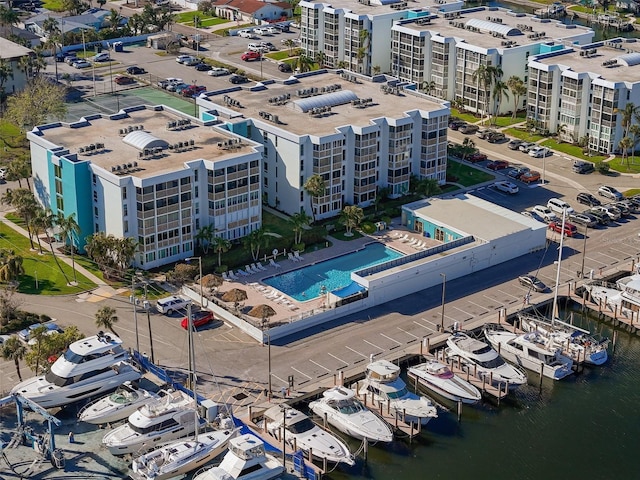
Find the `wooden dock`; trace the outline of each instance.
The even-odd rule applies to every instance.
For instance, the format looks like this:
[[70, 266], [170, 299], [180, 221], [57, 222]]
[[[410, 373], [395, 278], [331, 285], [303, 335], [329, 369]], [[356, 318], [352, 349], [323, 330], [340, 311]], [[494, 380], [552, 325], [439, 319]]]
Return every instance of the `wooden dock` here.
[[631, 333], [640, 334], [640, 312], [631, 312], [628, 314], [624, 312], [618, 311], [617, 307], [613, 308], [604, 302], [600, 301], [597, 303], [592, 301], [587, 290], [583, 287], [575, 293], [577, 293], [582, 296], [581, 300], [576, 298], [576, 302], [580, 302], [583, 310], [588, 309], [599, 317], [599, 319], [608, 323], [615, 327], [619, 327]]

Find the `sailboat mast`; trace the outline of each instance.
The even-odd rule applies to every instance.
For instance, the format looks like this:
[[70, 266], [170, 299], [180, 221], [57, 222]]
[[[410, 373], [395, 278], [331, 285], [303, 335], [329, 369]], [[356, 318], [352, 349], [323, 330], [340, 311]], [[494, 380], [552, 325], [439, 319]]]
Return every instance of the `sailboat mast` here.
[[193, 329], [192, 308], [191, 301], [187, 305], [188, 331], [188, 340], [189, 374], [190, 386], [193, 392], [194, 404], [195, 426], [195, 431], [194, 438], [197, 439], [199, 431], [198, 404], [196, 389], [197, 380], [196, 379], [196, 370], [193, 337]]
[[559, 251], [558, 255], [556, 276], [554, 293], [552, 311], [552, 316], [551, 321], [553, 322], [558, 316], [558, 306], [557, 302], [560, 278], [560, 273], [562, 254], [563, 246], [563, 242], [565, 234], [564, 227], [565, 229], [566, 215], [566, 209], [563, 209], [562, 219], [561, 234], [559, 246]]

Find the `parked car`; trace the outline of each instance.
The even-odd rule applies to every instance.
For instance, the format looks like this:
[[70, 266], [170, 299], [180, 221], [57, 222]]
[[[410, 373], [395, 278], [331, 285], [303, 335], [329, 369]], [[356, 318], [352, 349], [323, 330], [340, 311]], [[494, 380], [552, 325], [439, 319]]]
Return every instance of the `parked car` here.
[[291, 64], [284, 62], [278, 64], [278, 68], [280, 72], [292, 72], [292, 68]]
[[621, 200], [623, 196], [622, 195], [616, 188], [610, 186], [602, 185], [598, 190], [598, 195], [614, 200]]
[[64, 57], [64, 62], [68, 64], [69, 65], [74, 65], [72, 64], [80, 60], [75, 54], [69, 54]]
[[468, 161], [472, 163], [476, 163], [481, 162], [487, 160], [487, 155], [479, 152], [475, 152], [468, 157], [467, 158]]
[[633, 199], [626, 199], [615, 203], [618, 204], [622, 204], [627, 207], [630, 211], [632, 213], [638, 213], [640, 210], [640, 202], [635, 202], [631, 200]]
[[182, 64], [186, 61], [193, 58], [195, 58], [190, 55], [178, 55], [180, 56], [176, 57], [176, 62]]
[[575, 212], [569, 215], [569, 221], [577, 225], [582, 225], [590, 228], [594, 228], [599, 224], [598, 218], [591, 214], [587, 213], [579, 213]]
[[269, 42], [263, 42], [260, 42], [260, 46], [267, 51], [273, 51], [277, 50], [277, 48], [273, 43]]
[[167, 91], [174, 92], [178, 92], [183, 89], [189, 86], [189, 85], [183, 82], [178, 82], [180, 83], [173, 83], [169, 84], [166, 88]]
[[253, 51], [249, 51], [244, 53], [241, 55], [241, 60], [246, 61], [260, 60], [262, 56], [261, 53]]
[[[198, 328], [203, 326], [213, 321], [214, 317], [213, 312], [206, 310], [200, 310], [192, 313], [192, 324], [194, 328]], [[182, 319], [181, 324], [182, 328], [187, 329], [188, 327], [188, 318], [186, 317]]]
[[542, 218], [546, 221], [551, 221], [556, 220], [556, 216], [548, 207], [541, 205], [537, 205], [533, 207], [532, 211], [539, 215]]
[[234, 74], [229, 77], [229, 82], [233, 84], [240, 84], [248, 82], [248, 78], [245, 76], [237, 74]]
[[540, 173], [536, 171], [531, 171], [524, 173], [520, 176], [519, 180], [523, 182], [528, 184], [539, 181], [541, 178]]
[[518, 186], [510, 182], [506, 181], [502, 181], [494, 183], [494, 187], [498, 190], [507, 193], [512, 194], [516, 194], [519, 190]]
[[607, 205], [601, 205], [603, 206], [593, 207], [592, 212], [604, 212], [608, 217], [612, 221], [616, 221], [620, 219], [621, 215], [620, 211], [614, 207]]
[[185, 308], [189, 302], [191, 301], [177, 296], [171, 296], [164, 298], [157, 301], [156, 306], [157, 310], [162, 314], [171, 315], [172, 313]]
[[100, 53], [92, 57], [92, 61], [97, 62], [105, 62], [110, 61], [110, 57], [109, 53], [103, 52], [104, 53]]
[[543, 292], [547, 290], [547, 286], [541, 281], [537, 277], [530, 275], [524, 275], [518, 277], [519, 283], [524, 286], [537, 292]]
[[503, 141], [507, 139], [504, 133], [500, 132], [493, 132], [486, 135], [485, 138], [489, 143], [498, 143]]
[[486, 166], [486, 167], [491, 170], [495, 171], [504, 169], [509, 168], [509, 164], [510, 165], [508, 161], [500, 160], [496, 160], [491, 162]]
[[553, 221], [549, 223], [548, 228], [558, 233], [564, 233], [564, 235], [571, 237], [575, 236], [577, 234], [577, 230], [576, 226], [570, 223], [565, 222], [563, 227], [562, 221]]
[[482, 128], [484, 129], [480, 129], [474, 134], [479, 138], [483, 139], [487, 138], [488, 135], [493, 133], [497, 133], [496, 130], [488, 128]]
[[197, 65], [201, 63], [201, 61], [199, 58], [195, 57], [191, 57], [181, 62], [186, 66], [193, 66]]
[[512, 150], [518, 150], [521, 144], [525, 143], [521, 140], [517, 139], [513, 139], [508, 142], [507, 147]]
[[523, 142], [518, 148], [518, 150], [522, 152], [527, 153], [533, 148], [537, 146], [537, 144], [533, 142]]
[[114, 78], [114, 82], [119, 85], [126, 85], [135, 83], [134, 79], [128, 76], [124, 75], [119, 75]]
[[238, 36], [242, 38], [247, 38], [249, 39], [254, 38], [254, 35], [251, 30], [245, 29], [244, 29], [237, 32]]
[[220, 67], [212, 67], [207, 73], [208, 75], [213, 76], [221, 76], [228, 75], [231, 73], [228, 69]]
[[528, 217], [538, 221], [542, 223], [546, 223], [544, 219], [537, 214], [536, 212], [530, 211], [522, 211], [521, 214]]
[[586, 193], [582, 192], [577, 194], [576, 198], [579, 203], [582, 204], [590, 206], [590, 207], [597, 206], [601, 205], [601, 203], [599, 199], [598, 199], [593, 195], [589, 193]]
[[621, 212], [621, 216], [626, 217], [631, 215], [631, 210], [627, 204], [621, 201], [619, 202], [615, 202], [610, 205], [614, 207], [617, 209]]
[[212, 66], [206, 63], [202, 62], [200, 62], [194, 66], [195, 70], [200, 71], [210, 71], [212, 68]]
[[126, 69], [126, 73], [130, 75], [138, 75], [145, 74], [147, 71], [143, 68], [136, 66], [131, 66]]
[[72, 64], [73, 67], [77, 69], [82, 69], [89, 68], [93, 65], [91, 63], [85, 60], [78, 60]]
[[205, 86], [199, 85], [191, 85], [184, 89], [180, 92], [181, 96], [186, 97], [192, 97], [197, 95], [207, 90]]
[[0, 180], [5, 180], [5, 177], [7, 173], [7, 167], [0, 167]]
[[531, 148], [528, 152], [529, 156], [536, 158], [541, 158], [546, 157], [552, 155], [552, 151], [545, 147], [538, 146]]
[[522, 175], [530, 171], [531, 170], [527, 167], [517, 167], [511, 169], [507, 171], [507, 175], [512, 178], [516, 179], [520, 179]]
[[273, 27], [282, 32], [284, 32], [286, 33], [290, 31], [289, 25], [285, 24], [276, 24], [278, 25], [274, 25]]
[[594, 163], [577, 160], [573, 163], [572, 170], [574, 173], [583, 174], [589, 173], [595, 171], [595, 167]]
[[171, 85], [180, 84], [178, 83], [183, 83], [183, 80], [181, 78], [169, 77], [167, 78], [159, 81], [158, 84], [161, 88], [166, 89]]
[[448, 125], [452, 130], [460, 130], [458, 129], [464, 126], [468, 123], [460, 119], [455, 119], [451, 120], [451, 118]]
[[566, 211], [567, 215], [573, 213], [574, 209], [566, 202], [560, 199], [556, 198], [550, 198], [547, 203], [547, 207], [556, 213], [562, 215], [563, 211]]
[[459, 131], [464, 134], [472, 134], [476, 133], [479, 129], [479, 126], [474, 124], [466, 124], [458, 128]]
[[608, 225], [612, 221], [607, 212], [599, 206], [596, 206], [582, 213], [587, 213], [597, 218], [598, 222], [603, 225]]
[[259, 27], [257, 27], [253, 29], [253, 33], [257, 35], [263, 35], [267, 33], [265, 28]]
[[21, 330], [18, 334], [19, 339], [27, 343], [28, 343], [31, 337], [31, 333], [36, 329], [40, 327], [46, 327], [46, 332], [60, 333], [64, 331], [54, 322], [48, 322], [46, 323], [38, 323], [30, 325], [27, 329]]
[[277, 34], [281, 31], [273, 26], [269, 26], [264, 29], [266, 33], [271, 34]]

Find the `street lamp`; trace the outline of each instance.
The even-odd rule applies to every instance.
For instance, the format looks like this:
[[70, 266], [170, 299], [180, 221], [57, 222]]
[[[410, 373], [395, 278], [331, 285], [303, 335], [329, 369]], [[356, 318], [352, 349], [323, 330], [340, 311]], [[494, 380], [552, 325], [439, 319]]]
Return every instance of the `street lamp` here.
[[201, 306], [204, 306], [203, 299], [203, 295], [202, 274], [202, 258], [203, 257], [200, 256], [196, 257], [189, 257], [184, 260], [187, 262], [197, 259], [199, 264], [199, 273], [200, 293], [200, 302]]
[[446, 274], [444, 273], [439, 273], [442, 278], [442, 290], [441, 311], [441, 331], [444, 331], [445, 309], [445, 305], [446, 283]]

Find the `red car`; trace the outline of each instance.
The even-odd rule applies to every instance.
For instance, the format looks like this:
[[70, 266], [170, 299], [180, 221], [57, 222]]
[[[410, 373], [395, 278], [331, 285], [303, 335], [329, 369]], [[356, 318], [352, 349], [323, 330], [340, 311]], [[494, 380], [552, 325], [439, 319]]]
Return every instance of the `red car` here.
[[467, 158], [468, 162], [475, 163], [487, 160], [487, 155], [479, 152], [476, 152], [471, 155]]
[[495, 171], [504, 169], [509, 168], [509, 162], [501, 160], [491, 161], [487, 166], [487, 168]]
[[121, 75], [123, 76], [116, 76], [114, 79], [115, 83], [119, 85], [125, 85], [132, 84], [136, 81], [132, 78], [127, 76]]
[[261, 55], [259, 52], [249, 51], [241, 55], [241, 60], [246, 61], [257, 60], [261, 59]]
[[[572, 237], [577, 234], [577, 230], [576, 226], [570, 223], [565, 222], [564, 227], [564, 234], [567, 236]], [[548, 228], [560, 234], [563, 230], [562, 227], [562, 222], [553, 221], [549, 223]]]
[[530, 171], [521, 175], [519, 179], [521, 181], [528, 184], [539, 181], [541, 177], [540, 178], [540, 173], [536, 171]]
[[[213, 312], [206, 310], [201, 310], [192, 314], [192, 320], [194, 328], [198, 328], [203, 326], [213, 321], [214, 317]], [[186, 330], [188, 327], [188, 318], [186, 317], [182, 319], [181, 326]]]
[[180, 92], [183, 97], [192, 97], [207, 90], [205, 86], [195, 85], [191, 85], [184, 89]]

